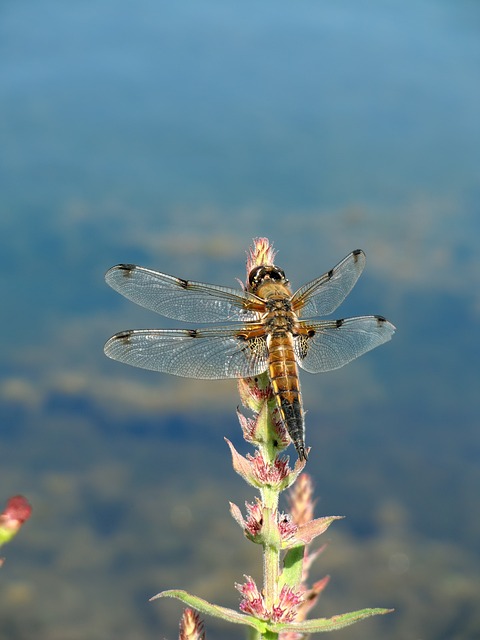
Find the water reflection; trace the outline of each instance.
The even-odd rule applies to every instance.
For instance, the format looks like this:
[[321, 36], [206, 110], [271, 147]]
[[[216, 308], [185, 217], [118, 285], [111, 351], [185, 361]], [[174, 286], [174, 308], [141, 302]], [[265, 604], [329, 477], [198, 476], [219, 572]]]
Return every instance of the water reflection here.
[[[389, 637], [438, 638], [448, 628], [458, 639], [475, 637], [480, 627], [473, 600], [478, 592], [478, 396], [477, 371], [479, 296], [478, 222], [479, 110], [479, 7], [471, 2], [331, 3], [200, 4], [186, 8], [143, 0], [138, 3], [60, 3], [48, 1], [4, 4], [1, 10], [0, 124], [2, 131], [0, 225], [2, 272], [0, 412], [2, 416], [2, 485], [5, 495], [24, 492], [33, 504], [35, 517], [7, 553], [3, 620], [12, 620], [18, 637], [81, 636], [149, 637], [159, 633], [175, 637], [178, 612], [146, 604], [147, 598], [167, 586], [195, 587], [205, 573], [203, 597], [216, 589], [236, 606], [233, 582], [256, 566], [224, 511], [225, 501], [246, 499], [228, 467], [222, 436], [238, 437], [233, 410], [237, 402], [234, 386], [193, 385], [124, 369], [103, 359], [102, 344], [113, 331], [159, 321], [116, 298], [103, 284], [103, 272], [112, 264], [131, 261], [182, 276], [234, 286], [236, 277], [244, 278], [244, 252], [254, 236], [269, 235], [279, 250], [279, 260], [294, 285], [320, 273], [356, 247], [366, 250], [366, 274], [342, 310], [345, 315], [382, 312], [399, 327], [395, 343], [342, 371], [303, 382], [321, 511], [348, 515], [334, 531], [322, 568], [336, 578], [325, 594], [322, 615], [345, 610], [350, 606], [396, 606], [403, 614], [387, 621]], [[408, 515], [403, 526], [377, 515], [394, 503]], [[27, 580], [42, 582], [42, 592], [20, 587]], [[369, 637], [385, 637], [385, 627], [370, 626]], [[192, 518], [190, 526], [176, 527], [172, 516]], [[112, 520], [109, 534], [97, 520], [104, 514]], [[428, 593], [430, 608], [420, 604], [422, 593]]]

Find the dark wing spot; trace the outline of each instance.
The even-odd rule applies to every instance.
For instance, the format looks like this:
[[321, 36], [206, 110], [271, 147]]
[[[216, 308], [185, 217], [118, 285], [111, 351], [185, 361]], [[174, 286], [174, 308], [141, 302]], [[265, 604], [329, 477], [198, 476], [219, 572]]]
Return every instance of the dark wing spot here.
[[126, 330], [116, 334], [114, 337], [117, 340], [126, 343], [128, 343], [131, 337], [134, 332], [133, 330]]
[[312, 338], [315, 334], [316, 333], [314, 329], [309, 329], [307, 334], [308, 338]]
[[354, 257], [355, 261], [357, 261], [358, 256], [362, 255], [364, 252], [362, 250], [358, 249], [352, 252], [352, 254]]
[[121, 271], [123, 271], [123, 275], [128, 278], [135, 269], [136, 269], [136, 265], [128, 263], [129, 264], [120, 264], [116, 267]]
[[190, 337], [194, 338], [198, 337], [198, 331], [195, 329], [191, 329], [187, 331]]
[[333, 271], [335, 270], [331, 269], [330, 269], [327, 274], [328, 278], [331, 279], [333, 275]]
[[344, 319], [339, 319], [335, 321], [336, 323], [336, 328], [340, 328], [344, 323]]
[[185, 289], [187, 289], [189, 286], [189, 282], [190, 281], [179, 278], [178, 277], [178, 282], [181, 287]]
[[378, 315], [374, 317], [376, 318], [378, 324], [382, 324], [388, 321], [387, 320], [385, 317]]

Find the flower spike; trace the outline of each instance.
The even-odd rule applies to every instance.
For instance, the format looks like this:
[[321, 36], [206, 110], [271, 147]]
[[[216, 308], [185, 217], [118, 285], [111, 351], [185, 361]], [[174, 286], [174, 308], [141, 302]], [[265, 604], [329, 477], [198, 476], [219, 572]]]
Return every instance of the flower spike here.
[[180, 627], [179, 640], [205, 640], [204, 624], [199, 615], [199, 614], [192, 609], [188, 607], [184, 611], [180, 623]]
[[255, 238], [252, 246], [247, 253], [247, 261], [246, 265], [247, 273], [247, 280], [250, 273], [255, 266], [273, 266], [276, 253], [273, 246], [267, 238]]

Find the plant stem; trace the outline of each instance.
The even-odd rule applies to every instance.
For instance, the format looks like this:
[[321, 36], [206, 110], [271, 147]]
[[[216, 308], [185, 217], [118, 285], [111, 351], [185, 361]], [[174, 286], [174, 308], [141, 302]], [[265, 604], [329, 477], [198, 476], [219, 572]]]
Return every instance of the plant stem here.
[[[280, 572], [280, 555], [281, 541], [278, 526], [278, 507], [280, 491], [276, 488], [266, 484], [260, 490], [263, 507], [263, 525], [264, 541], [263, 550], [264, 596], [266, 609], [271, 611], [278, 601], [278, 591]], [[270, 464], [274, 463], [276, 455], [274, 444], [274, 435], [273, 413], [275, 409], [275, 402], [271, 400], [267, 404], [267, 413], [265, 423], [265, 441], [266, 445], [263, 449], [263, 454]]]
[[272, 610], [278, 599], [278, 590], [280, 566], [279, 542], [279, 537], [276, 519], [277, 517], [278, 493], [271, 490], [264, 490], [262, 495], [264, 506], [263, 512], [264, 522], [264, 532], [265, 540], [263, 552], [264, 556], [264, 593], [265, 605], [268, 610]]

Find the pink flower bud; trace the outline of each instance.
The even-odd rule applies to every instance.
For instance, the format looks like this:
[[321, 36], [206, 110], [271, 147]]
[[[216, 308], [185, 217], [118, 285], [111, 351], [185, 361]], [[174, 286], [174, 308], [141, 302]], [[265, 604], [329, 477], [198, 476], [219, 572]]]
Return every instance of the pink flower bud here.
[[205, 640], [204, 624], [202, 620], [200, 619], [199, 614], [190, 608], [186, 608], [182, 616], [180, 623], [180, 627], [179, 640]]
[[253, 245], [247, 253], [247, 261], [246, 265], [247, 275], [247, 280], [248, 282], [248, 277], [253, 268], [257, 266], [273, 266], [276, 253], [273, 246], [267, 238], [255, 238], [253, 241]]
[[30, 516], [32, 509], [27, 500], [22, 496], [18, 495], [10, 498], [7, 502], [6, 508], [0, 515], [0, 545], [6, 543], [16, 534], [23, 524]]

